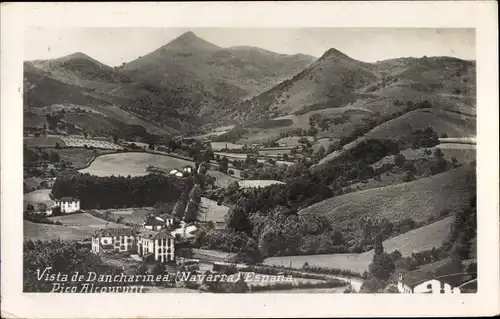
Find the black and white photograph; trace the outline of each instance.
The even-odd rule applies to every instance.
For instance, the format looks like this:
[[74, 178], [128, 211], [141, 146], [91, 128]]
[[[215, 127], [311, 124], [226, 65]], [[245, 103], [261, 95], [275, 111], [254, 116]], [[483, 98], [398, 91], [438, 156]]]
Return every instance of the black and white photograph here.
[[477, 30], [472, 27], [324, 27], [106, 26], [49, 26], [24, 27], [22, 42], [22, 156], [22, 211], [8, 213], [22, 217], [22, 265], [22, 295], [61, 294], [119, 295], [184, 294], [308, 295], [411, 294], [454, 295], [475, 295], [484, 287], [478, 284], [478, 267], [487, 260], [478, 258], [477, 172], [478, 118], [478, 53]]
[[[474, 29], [267, 29], [205, 28], [191, 30], [87, 28], [83, 29], [31, 29], [26, 39], [23, 97], [24, 143], [24, 292], [126, 292], [138, 289], [154, 292], [256, 293], [266, 291], [286, 293], [472, 293], [476, 291], [476, 74]], [[150, 51], [129, 44], [138, 38]], [[385, 50], [369, 50], [385, 39]], [[72, 280], [71, 273], [82, 274], [82, 280]]]

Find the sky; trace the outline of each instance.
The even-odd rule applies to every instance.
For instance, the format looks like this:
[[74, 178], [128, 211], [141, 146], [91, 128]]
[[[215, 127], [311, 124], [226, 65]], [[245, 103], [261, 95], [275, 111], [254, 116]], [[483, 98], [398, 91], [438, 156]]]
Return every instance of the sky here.
[[357, 60], [371, 62], [400, 57], [450, 56], [468, 60], [476, 60], [475, 29], [377, 28], [354, 29], [350, 28], [198, 28], [124, 28], [66, 28], [62, 29], [32, 28], [26, 30], [24, 42], [24, 60], [51, 59], [78, 52], [82, 52], [101, 62], [110, 66], [116, 66], [133, 60], [155, 50], [188, 31], [192, 31], [198, 36], [220, 47], [243, 46], [254, 46], [278, 53], [287, 54], [301, 53], [319, 57], [330, 48], [334, 48]]

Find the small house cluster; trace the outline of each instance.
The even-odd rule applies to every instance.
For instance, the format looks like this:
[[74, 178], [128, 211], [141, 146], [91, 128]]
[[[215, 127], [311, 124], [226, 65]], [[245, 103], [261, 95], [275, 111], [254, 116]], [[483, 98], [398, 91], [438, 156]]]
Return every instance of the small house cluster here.
[[182, 168], [182, 170], [174, 169], [169, 172], [169, 175], [181, 178], [182, 177], [183, 177], [187, 174], [192, 174], [193, 170], [193, 167], [188, 165]]
[[80, 211], [80, 200], [76, 198], [70, 197], [65, 197], [58, 199], [54, 200], [54, 202], [52, 206], [48, 207], [43, 210], [38, 212], [38, 213], [43, 214], [50, 216], [54, 214], [54, 210], [56, 207], [60, 208], [60, 212], [66, 214], [75, 212]]
[[397, 285], [398, 293], [419, 293], [442, 294], [452, 294], [461, 293], [461, 289], [457, 287], [453, 287], [447, 282], [446, 278], [437, 279], [435, 278], [430, 278], [424, 281], [420, 280], [415, 280], [411, 278], [406, 278], [400, 273]]
[[[176, 237], [182, 237], [191, 235], [185, 230], [189, 227], [182, 223], [177, 229], [173, 229], [174, 222], [174, 218], [170, 213], [157, 216], [148, 216], [145, 220], [140, 230], [136, 230], [127, 228], [107, 228], [96, 231], [92, 239], [92, 252], [96, 254], [118, 254], [123, 253], [137, 256], [143, 259], [152, 259], [163, 263], [168, 262], [175, 261], [175, 241]], [[196, 230], [196, 226], [191, 226]]]

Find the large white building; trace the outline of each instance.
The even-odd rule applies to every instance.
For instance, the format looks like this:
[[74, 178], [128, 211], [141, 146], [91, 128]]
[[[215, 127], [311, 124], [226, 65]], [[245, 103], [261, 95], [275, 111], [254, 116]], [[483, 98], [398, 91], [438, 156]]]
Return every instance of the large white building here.
[[92, 252], [96, 254], [107, 253], [130, 253], [135, 252], [136, 242], [135, 234], [133, 229], [125, 228], [105, 228], [97, 231], [92, 238]]
[[75, 198], [69, 197], [62, 197], [64, 198], [54, 200], [54, 206], [57, 206], [61, 208], [61, 212], [64, 213], [70, 213], [75, 212], [80, 210], [80, 200]]
[[137, 251], [138, 255], [144, 258], [151, 256], [157, 261], [162, 262], [175, 261], [174, 248], [174, 238], [165, 228], [158, 232], [146, 229], [142, 229], [137, 235]]

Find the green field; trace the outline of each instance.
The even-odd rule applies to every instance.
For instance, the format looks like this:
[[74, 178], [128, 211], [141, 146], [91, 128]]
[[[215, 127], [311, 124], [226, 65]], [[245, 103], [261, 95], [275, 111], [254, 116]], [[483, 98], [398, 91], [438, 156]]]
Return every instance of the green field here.
[[212, 150], [216, 151], [221, 150], [226, 148], [229, 149], [239, 149], [243, 148], [243, 145], [241, 144], [237, 144], [229, 142], [211, 142], [211, 146]]
[[240, 186], [241, 187], [246, 188], [250, 188], [265, 187], [276, 184], [284, 184], [283, 182], [275, 180], [242, 180], [238, 182]]
[[[408, 232], [389, 239], [383, 242], [384, 250], [389, 253], [397, 249], [401, 252], [404, 257], [409, 256], [414, 253], [440, 246], [448, 235], [450, 227], [453, 221], [453, 217], [449, 217], [423, 227]], [[312, 266], [328, 267], [333, 268], [347, 269], [361, 273], [367, 270], [373, 258], [373, 251], [369, 251], [361, 254], [329, 254], [313, 255], [272, 257], [264, 259], [264, 264], [269, 265], [276, 265], [289, 267], [291, 261], [291, 266], [295, 268], [301, 268], [305, 262]]]
[[146, 168], [151, 165], [157, 167], [169, 170], [174, 168], [179, 169], [186, 165], [193, 165], [193, 162], [164, 155], [153, 154], [142, 152], [128, 152], [126, 153], [108, 154], [97, 157], [88, 168], [80, 170], [81, 173], [87, 173], [98, 176], [109, 176], [113, 175], [118, 176], [139, 176], [148, 174]]
[[96, 212], [103, 214], [108, 211], [114, 217], [123, 217], [123, 221], [129, 223], [140, 225], [142, 225], [145, 216], [153, 213], [154, 209], [150, 207], [143, 207], [139, 208], [132, 208], [112, 209], [96, 210]]
[[23, 227], [24, 239], [41, 240], [55, 240], [59, 239], [64, 240], [81, 240], [86, 238], [90, 238], [96, 230], [88, 227], [71, 226], [55, 225], [36, 223], [24, 220]]
[[354, 192], [331, 198], [315, 204], [299, 211], [299, 214], [319, 214], [328, 218], [332, 224], [339, 226], [358, 220], [362, 217], [367, 218], [386, 218], [390, 221], [395, 221], [407, 218], [411, 218], [416, 221], [426, 221], [430, 216], [437, 217], [443, 209], [448, 209], [452, 211], [467, 207], [471, 196], [476, 193], [475, 167], [471, 165], [466, 165], [440, 174], [406, 183]]
[[87, 166], [94, 156], [98, 156], [115, 152], [110, 150], [94, 149], [95, 150], [84, 148], [69, 148], [57, 149], [53, 148], [46, 151], [53, 151], [59, 153], [60, 159], [65, 161], [69, 161], [73, 164], [73, 168], [80, 169]]
[[228, 206], [222, 204], [218, 206], [216, 201], [209, 199], [205, 197], [202, 197], [201, 202], [201, 206], [205, 208], [206, 212], [206, 214], [201, 214], [203, 215], [199, 218], [202, 220], [217, 222], [223, 222], [225, 221], [225, 217], [229, 210]]
[[104, 228], [106, 227], [111, 228], [129, 228], [124, 225], [106, 221], [106, 220], [96, 217], [88, 213], [79, 213], [77, 214], [72, 214], [53, 217], [49, 217], [50, 220], [62, 222], [63, 226], [70, 226], [81, 227], [84, 229], [95, 229], [93, 230]]
[[40, 189], [42, 190], [38, 190], [31, 192], [27, 193], [23, 195], [23, 199], [25, 203], [30, 203], [36, 206], [36, 204], [42, 203], [51, 206], [54, 202], [50, 197], [49, 195], [51, 191], [50, 189]]
[[66, 146], [65, 142], [59, 137], [53, 136], [41, 136], [39, 137], [24, 137], [23, 143], [27, 145], [27, 147], [55, 147], [56, 143], [59, 143], [60, 146]]

